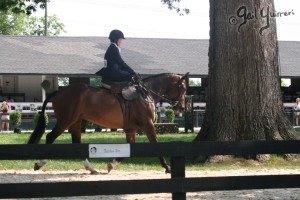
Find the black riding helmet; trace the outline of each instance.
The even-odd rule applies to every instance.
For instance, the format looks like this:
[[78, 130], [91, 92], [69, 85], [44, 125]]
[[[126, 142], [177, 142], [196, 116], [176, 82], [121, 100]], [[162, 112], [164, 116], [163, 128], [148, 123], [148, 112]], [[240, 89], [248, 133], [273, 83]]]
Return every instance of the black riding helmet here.
[[119, 30], [115, 29], [116, 30], [112, 30], [109, 35], [109, 38], [111, 42], [116, 42], [118, 39], [122, 38], [120, 39], [125, 39], [123, 32]]

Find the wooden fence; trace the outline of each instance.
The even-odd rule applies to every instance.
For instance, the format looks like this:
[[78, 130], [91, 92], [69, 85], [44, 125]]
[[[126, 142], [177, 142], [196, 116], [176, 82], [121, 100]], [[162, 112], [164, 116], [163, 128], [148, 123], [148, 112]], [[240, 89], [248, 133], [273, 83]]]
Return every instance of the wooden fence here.
[[265, 154], [285, 154], [289, 153], [294, 154], [300, 153], [300, 141], [241, 141], [239, 142], [198, 142], [186, 143], [182, 142], [162, 143], [110, 144], [64, 144], [42, 145], [0, 145], [0, 160], [16, 160], [39, 159], [79, 159], [116, 156], [121, 157], [155, 157], [164, 156], [171, 157], [171, 179], [134, 180], [73, 182], [37, 183], [4, 183], [0, 184], [0, 198], [30, 198], [53, 197], [82, 196], [101, 195], [135, 194], [150, 193], [172, 193], [172, 199], [186, 199], [186, 192], [226, 190], [259, 189], [288, 188], [300, 188], [300, 174], [288, 175], [239, 176], [215, 177], [185, 178], [185, 156], [210, 155], [242, 155]]

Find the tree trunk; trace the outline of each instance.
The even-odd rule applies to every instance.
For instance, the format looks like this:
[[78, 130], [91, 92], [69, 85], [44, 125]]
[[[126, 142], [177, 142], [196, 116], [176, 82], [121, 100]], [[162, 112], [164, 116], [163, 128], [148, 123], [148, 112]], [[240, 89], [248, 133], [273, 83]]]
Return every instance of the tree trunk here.
[[278, 46], [276, 28], [276, 20], [274, 16], [275, 9], [273, 0], [255, 0], [251, 1], [243, 0], [228, 0], [224, 1], [216, 0], [210, 0], [210, 34], [209, 57], [209, 72], [208, 89], [206, 109], [206, 115], [201, 130], [195, 140], [205, 141], [209, 140], [220, 141], [249, 140], [270, 140], [297, 139], [297, 135], [290, 122], [285, 114], [281, 95], [280, 84], [280, 65], [278, 57]]

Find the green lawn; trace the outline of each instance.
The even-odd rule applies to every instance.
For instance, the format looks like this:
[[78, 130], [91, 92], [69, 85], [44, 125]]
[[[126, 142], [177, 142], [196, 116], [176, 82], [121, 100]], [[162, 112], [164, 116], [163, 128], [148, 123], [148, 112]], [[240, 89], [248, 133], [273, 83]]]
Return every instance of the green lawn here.
[[[287, 161], [279, 156], [272, 155], [270, 161], [266, 163], [261, 163], [251, 160], [246, 160], [242, 158], [238, 158], [220, 163], [199, 163], [193, 164], [187, 160], [186, 168], [192, 170], [219, 170], [247, 168], [247, 169], [264, 168], [272, 168], [299, 169], [300, 165], [300, 161]], [[129, 171], [140, 170], [159, 170], [163, 171], [157, 158], [127, 158], [116, 168]], [[120, 132], [106, 133], [90, 133], [82, 134], [82, 143], [126, 143], [125, 134]], [[42, 169], [47, 170], [74, 170], [83, 169], [82, 161], [78, 160], [50, 160], [46, 166]], [[31, 160], [21, 161], [23, 160], [15, 160], [11, 161], [3, 160], [0, 163], [0, 170], [7, 169], [14, 169], [18, 170], [23, 169], [32, 169], [35, 161]], [[21, 134], [15, 134], [0, 134], [0, 144], [26, 144], [30, 134], [23, 133]], [[161, 142], [179, 141], [190, 142], [196, 137], [196, 133], [192, 133], [186, 134], [182, 133], [180, 134], [168, 134], [158, 135], [158, 140]], [[113, 159], [90, 159], [92, 166], [96, 169], [101, 170], [106, 170], [106, 164]], [[55, 144], [64, 143], [71, 143], [71, 137], [69, 133], [64, 133], [56, 140]], [[138, 143], [148, 142], [147, 137], [143, 135], [136, 138]], [[40, 142], [45, 144], [45, 134]]]

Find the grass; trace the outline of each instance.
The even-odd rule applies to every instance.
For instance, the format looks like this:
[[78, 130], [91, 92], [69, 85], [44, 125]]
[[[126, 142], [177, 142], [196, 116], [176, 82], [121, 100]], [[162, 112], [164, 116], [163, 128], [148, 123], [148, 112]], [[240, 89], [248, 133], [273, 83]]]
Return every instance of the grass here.
[[[219, 163], [198, 163], [194, 164], [188, 161], [187, 160], [186, 167], [187, 170], [218, 170], [241, 169], [241, 168], [252, 169], [262, 168], [269, 169], [277, 168], [284, 169], [299, 169], [300, 165], [300, 161], [288, 161], [282, 158], [281, 156], [271, 155], [271, 160], [263, 164], [253, 160], [248, 160], [241, 158], [237, 158]], [[121, 170], [131, 171], [140, 170], [158, 170], [163, 171], [157, 158], [126, 158], [117, 168]], [[100, 133], [92, 133], [82, 134], [82, 143], [125, 143], [126, 141], [124, 133], [116, 132], [108, 133], [102, 132]], [[77, 170], [84, 169], [81, 160], [51, 160], [42, 168], [45, 170]], [[35, 161], [31, 160], [0, 160], [0, 170], [9, 169], [21, 170], [22, 169], [32, 169]], [[23, 133], [21, 134], [15, 134], [0, 134], [0, 144], [26, 144], [30, 134]], [[191, 142], [196, 137], [196, 133], [192, 133], [186, 134], [183, 133], [179, 134], [168, 134], [158, 135], [158, 140], [161, 142], [169, 142], [176, 141]], [[106, 164], [113, 159], [90, 159], [92, 165], [95, 169], [106, 170]], [[66, 133], [60, 136], [55, 142], [55, 144], [71, 143], [71, 135]], [[145, 135], [137, 136], [136, 141], [137, 143], [149, 142]], [[40, 143], [45, 143], [45, 134]]]

